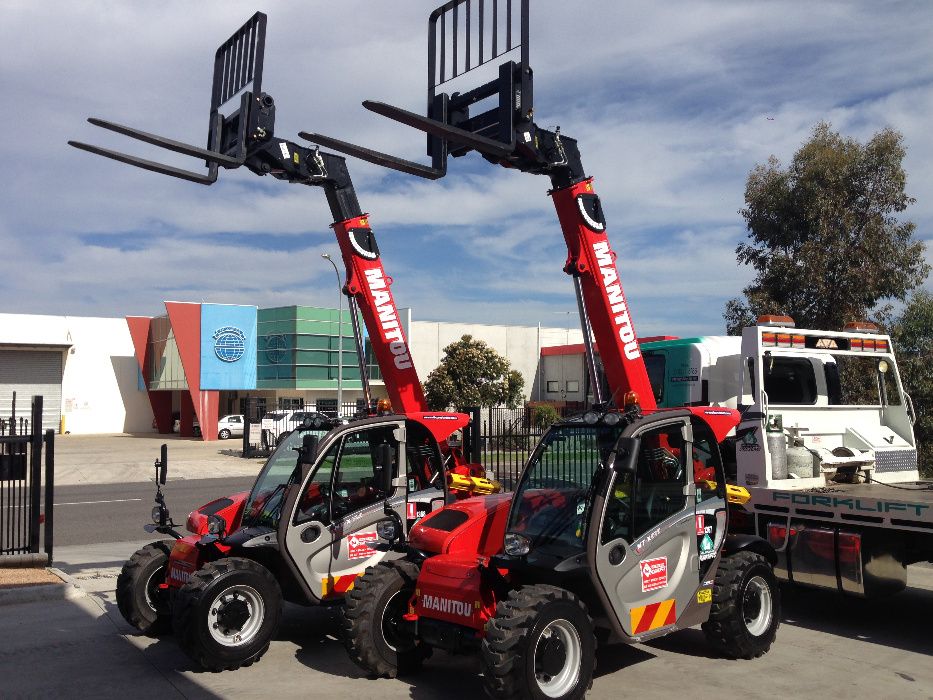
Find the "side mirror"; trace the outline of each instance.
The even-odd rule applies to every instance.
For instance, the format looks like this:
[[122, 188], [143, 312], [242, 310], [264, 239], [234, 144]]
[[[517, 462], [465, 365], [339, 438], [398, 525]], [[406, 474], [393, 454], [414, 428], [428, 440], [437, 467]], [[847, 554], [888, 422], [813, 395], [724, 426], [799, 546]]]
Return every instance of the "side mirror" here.
[[313, 462], [319, 442], [318, 436], [311, 434], [305, 434], [302, 441], [302, 445], [299, 451], [299, 461], [303, 464], [309, 464]]
[[376, 447], [376, 461], [374, 467], [374, 479], [376, 483], [381, 489], [383, 493], [389, 494], [392, 488], [393, 473], [392, 472], [392, 447], [387, 443], [382, 443]]
[[158, 476], [159, 485], [165, 485], [167, 478], [167, 444], [161, 444], [160, 457], [160, 462]]
[[617, 474], [628, 473], [634, 474], [636, 471], [636, 466], [641, 442], [640, 438], [622, 437], [617, 442], [614, 449], [614, 458], [612, 464], [612, 468]]

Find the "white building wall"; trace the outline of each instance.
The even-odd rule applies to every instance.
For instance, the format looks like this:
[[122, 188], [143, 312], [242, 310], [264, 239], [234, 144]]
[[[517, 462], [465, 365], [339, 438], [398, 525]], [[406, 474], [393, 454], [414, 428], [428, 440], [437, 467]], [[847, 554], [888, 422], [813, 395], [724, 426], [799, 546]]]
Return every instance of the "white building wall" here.
[[[409, 321], [409, 344], [416, 369], [422, 382], [426, 381], [428, 374], [439, 365], [444, 355], [444, 347], [459, 340], [465, 334], [485, 342], [509, 360], [511, 367], [521, 373], [525, 380], [524, 397], [528, 400], [538, 400], [538, 380], [540, 353], [540, 348], [567, 344], [582, 343], [582, 331], [578, 328], [563, 328], [528, 326], [510, 326], [424, 321]], [[540, 399], [546, 398], [542, 390]]]
[[63, 316], [0, 314], [0, 346], [9, 345], [39, 349], [49, 345], [66, 346], [62, 386], [62, 411], [66, 431], [77, 434], [140, 432], [152, 432], [152, 413], [146, 392], [138, 390], [138, 367], [131, 338], [125, 319]]

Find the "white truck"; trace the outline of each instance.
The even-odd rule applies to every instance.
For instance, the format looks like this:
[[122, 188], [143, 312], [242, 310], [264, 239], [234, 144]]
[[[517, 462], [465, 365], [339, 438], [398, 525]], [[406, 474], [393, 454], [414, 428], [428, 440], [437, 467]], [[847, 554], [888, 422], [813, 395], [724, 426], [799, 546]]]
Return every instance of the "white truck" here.
[[704, 337], [644, 343], [642, 347], [658, 406], [719, 405], [739, 409], [744, 417], [723, 454], [727, 475], [751, 494], [748, 502], [734, 509], [730, 527], [763, 536], [779, 551], [778, 576], [792, 582], [866, 597], [896, 592], [906, 587], [906, 565], [933, 559], [933, 481], [920, 481], [916, 443], [912, 427], [915, 417], [911, 401], [901, 384], [891, 339], [869, 323], [849, 324], [844, 331], [798, 330], [789, 317], [762, 317], [756, 326], [745, 328], [741, 336]]

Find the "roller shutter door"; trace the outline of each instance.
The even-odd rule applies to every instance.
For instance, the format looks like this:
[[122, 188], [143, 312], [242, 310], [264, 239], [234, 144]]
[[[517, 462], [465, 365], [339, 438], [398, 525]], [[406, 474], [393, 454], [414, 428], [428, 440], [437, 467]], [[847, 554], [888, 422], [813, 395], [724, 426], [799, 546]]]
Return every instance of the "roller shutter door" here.
[[32, 396], [41, 394], [44, 398], [43, 407], [43, 430], [52, 429], [57, 432], [60, 426], [63, 365], [63, 353], [59, 351], [7, 350], [0, 349], [0, 418], [9, 419], [11, 411], [12, 395], [16, 391], [17, 399], [16, 411], [17, 417], [30, 417]]

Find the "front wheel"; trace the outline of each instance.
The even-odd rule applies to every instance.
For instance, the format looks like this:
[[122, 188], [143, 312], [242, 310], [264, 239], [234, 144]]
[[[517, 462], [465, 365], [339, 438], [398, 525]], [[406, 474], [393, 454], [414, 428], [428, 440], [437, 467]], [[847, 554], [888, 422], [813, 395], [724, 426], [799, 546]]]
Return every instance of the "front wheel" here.
[[251, 560], [242, 558], [224, 558], [202, 566], [177, 593], [173, 613], [173, 626], [180, 645], [186, 653], [203, 667], [210, 670], [230, 670], [255, 663], [267, 650], [280, 622], [282, 607], [282, 597], [279, 585], [273, 576], [266, 568]]
[[780, 619], [780, 595], [777, 581], [772, 568], [764, 557], [754, 552], [745, 551], [722, 558], [714, 580], [712, 605], [709, 620], [701, 626], [708, 641], [717, 651], [728, 657], [749, 659], [759, 657], [768, 651], [775, 638]]
[[491, 697], [501, 699], [524, 698], [538, 700], [549, 698], [574, 700], [584, 697], [592, 682], [596, 644], [593, 624], [584, 605], [573, 593], [557, 587], [545, 585], [530, 585], [509, 593], [508, 598], [497, 605], [496, 614], [487, 624], [481, 656], [485, 689]]
[[221, 429], [218, 433], [218, 439], [225, 440], [231, 438], [231, 431], [228, 429]]
[[173, 543], [169, 539], [151, 543], [134, 553], [130, 559], [126, 561], [117, 579], [116, 598], [119, 610], [126, 621], [141, 632], [153, 636], [169, 630], [171, 626], [171, 613], [166, 594], [159, 586], [165, 581], [169, 558]]
[[356, 581], [346, 596], [343, 630], [344, 643], [352, 660], [370, 674], [392, 678], [416, 671], [430, 651], [418, 642], [414, 634], [403, 626], [403, 616], [413, 595], [420, 569], [414, 562], [399, 560], [379, 564], [369, 568]]

